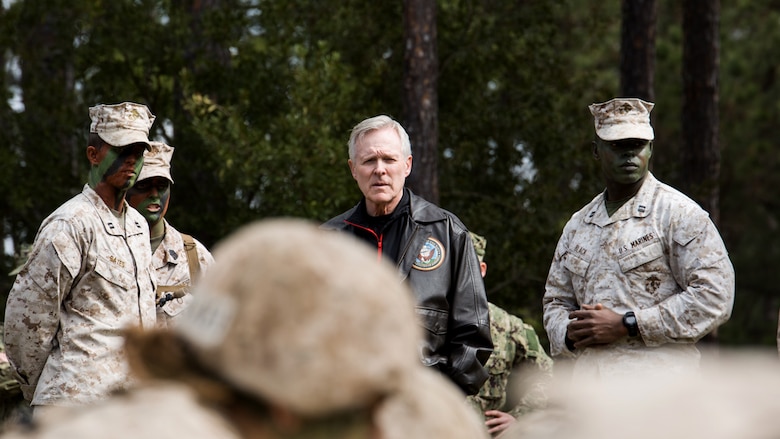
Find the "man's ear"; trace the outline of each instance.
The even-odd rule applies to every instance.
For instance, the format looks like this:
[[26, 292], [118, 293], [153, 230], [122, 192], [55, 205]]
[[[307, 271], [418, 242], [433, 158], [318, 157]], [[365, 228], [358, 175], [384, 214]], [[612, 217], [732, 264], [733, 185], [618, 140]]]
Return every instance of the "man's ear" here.
[[350, 158], [348, 161], [348, 166], [352, 175], [353, 179], [357, 180], [356, 173], [355, 169], [354, 164]]
[[406, 167], [405, 177], [408, 177], [410, 174], [412, 170], [412, 166], [413, 156], [411, 155], [407, 156]]
[[100, 161], [98, 157], [99, 153], [99, 148], [96, 147], [92, 145], [88, 145], [86, 149], [86, 155], [88, 160], [91, 165], [96, 165], [100, 163]]
[[650, 157], [648, 158], [652, 157], [653, 151], [653, 142], [652, 139], [649, 143], [648, 150], [649, 148]]

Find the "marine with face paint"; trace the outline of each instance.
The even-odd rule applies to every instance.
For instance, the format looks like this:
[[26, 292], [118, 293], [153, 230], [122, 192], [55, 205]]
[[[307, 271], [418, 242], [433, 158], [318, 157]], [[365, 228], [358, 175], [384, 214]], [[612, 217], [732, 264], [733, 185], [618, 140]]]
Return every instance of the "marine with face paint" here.
[[568, 220], [558, 243], [548, 276], [543, 300], [545, 328], [549, 337], [551, 355], [574, 357], [574, 377], [629, 377], [685, 373], [698, 370], [701, 357], [695, 343], [729, 319], [734, 301], [734, 270], [723, 241], [707, 212], [687, 196], [656, 179], [648, 168], [653, 149], [654, 132], [650, 122], [650, 112], [655, 104], [634, 98], [618, 98], [589, 107], [594, 119], [596, 135], [592, 153], [599, 166], [607, 188]]
[[45, 219], [39, 229], [27, 261], [17, 275], [7, 301], [5, 316], [5, 339], [7, 354], [26, 400], [33, 406], [35, 415], [41, 406], [83, 404], [102, 399], [112, 391], [132, 384], [124, 352], [123, 331], [130, 327], [152, 328], [156, 325], [155, 284], [148, 227], [144, 218], [127, 204], [125, 197], [142, 169], [144, 150], [149, 147], [148, 134], [155, 117], [145, 105], [129, 102], [111, 105], [99, 104], [88, 109], [92, 121], [86, 153], [90, 166], [88, 181], [81, 193], [66, 202]]
[[420, 324], [425, 328], [425, 338], [419, 348], [422, 363], [443, 373], [466, 394], [476, 394], [488, 376], [484, 366], [493, 349], [491, 338], [487, 299], [471, 237], [463, 223], [453, 214], [412, 193], [405, 185], [405, 178], [411, 174], [412, 158], [410, 140], [403, 127], [388, 116], [381, 115], [364, 120], [353, 128], [348, 144], [348, 166], [363, 196], [356, 206], [322, 225], [323, 229], [340, 230], [354, 235], [375, 249], [378, 261], [390, 261], [397, 267], [399, 278], [414, 290]]
[[196, 280], [214, 261], [211, 254], [203, 244], [189, 235], [180, 233], [165, 218], [170, 201], [171, 187], [174, 183], [171, 174], [171, 159], [175, 148], [161, 142], [150, 142], [150, 148], [144, 155], [144, 166], [135, 184], [128, 192], [128, 203], [141, 213], [149, 224], [154, 267], [158, 283], [156, 293], [158, 308], [158, 324], [164, 327], [172, 324], [176, 318], [192, 299], [190, 291]]

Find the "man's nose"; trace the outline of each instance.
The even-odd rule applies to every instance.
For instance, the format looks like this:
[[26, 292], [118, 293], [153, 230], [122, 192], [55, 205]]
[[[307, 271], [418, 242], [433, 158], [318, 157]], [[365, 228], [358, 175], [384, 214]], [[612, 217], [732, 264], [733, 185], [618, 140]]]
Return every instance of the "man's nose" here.
[[139, 154], [131, 152], [127, 154], [126, 153], [124, 160], [125, 163], [134, 165], [140, 160], [143, 158], [143, 154]]

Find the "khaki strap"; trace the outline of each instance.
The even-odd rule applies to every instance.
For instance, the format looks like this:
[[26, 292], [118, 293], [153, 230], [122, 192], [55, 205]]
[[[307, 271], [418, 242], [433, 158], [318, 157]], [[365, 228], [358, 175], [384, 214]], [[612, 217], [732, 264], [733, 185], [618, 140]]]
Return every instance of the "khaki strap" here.
[[190, 280], [191, 284], [194, 284], [200, 273], [199, 261], [196, 244], [192, 236], [182, 233], [181, 235], [183, 239], [189, 266], [190, 276]]
[[[190, 284], [193, 284], [200, 272], [197, 249], [193, 236], [181, 233], [184, 242], [184, 246], [188, 263], [190, 276]], [[158, 285], [156, 291], [157, 305], [162, 306], [167, 302], [176, 298], [183, 297], [191, 287], [191, 285], [178, 285], [170, 286]]]

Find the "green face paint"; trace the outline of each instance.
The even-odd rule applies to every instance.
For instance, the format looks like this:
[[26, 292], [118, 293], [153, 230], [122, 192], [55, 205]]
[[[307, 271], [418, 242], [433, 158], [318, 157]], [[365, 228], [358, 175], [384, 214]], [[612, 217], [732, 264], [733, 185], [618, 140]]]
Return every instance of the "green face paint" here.
[[99, 183], [104, 182], [120, 191], [125, 191], [134, 185], [138, 175], [143, 166], [143, 152], [145, 148], [142, 144], [134, 144], [119, 148], [113, 147], [106, 145], [101, 148], [105, 148], [105, 153], [99, 164], [91, 168], [88, 181], [90, 186], [94, 189]]
[[130, 205], [140, 212], [151, 226], [158, 224], [164, 217], [167, 210], [170, 196], [170, 183], [165, 177], [151, 177], [138, 182], [127, 192], [127, 200]]

